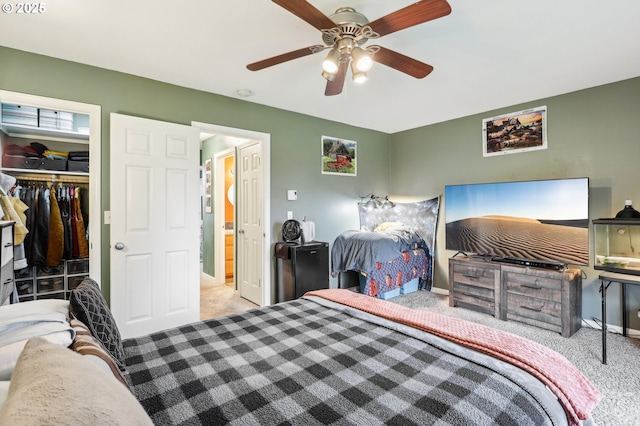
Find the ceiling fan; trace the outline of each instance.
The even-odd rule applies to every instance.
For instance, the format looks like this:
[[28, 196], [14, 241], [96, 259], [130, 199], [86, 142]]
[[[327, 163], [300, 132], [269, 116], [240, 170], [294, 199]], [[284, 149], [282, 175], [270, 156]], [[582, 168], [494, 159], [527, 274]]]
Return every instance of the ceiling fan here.
[[339, 8], [334, 14], [328, 17], [305, 0], [274, 0], [272, 1], [321, 31], [324, 45], [315, 45], [282, 54], [247, 65], [248, 70], [256, 71], [295, 59], [330, 49], [329, 53], [323, 63], [322, 75], [327, 81], [325, 96], [339, 95], [342, 91], [348, 67], [351, 67], [353, 80], [357, 83], [366, 81], [367, 73], [374, 61], [385, 65], [416, 78], [424, 78], [433, 71], [433, 67], [417, 60], [378, 45], [364, 46], [369, 39], [375, 39], [403, 29], [451, 14], [451, 8], [446, 0], [427, 0], [419, 1], [371, 22], [363, 15], [348, 7]]

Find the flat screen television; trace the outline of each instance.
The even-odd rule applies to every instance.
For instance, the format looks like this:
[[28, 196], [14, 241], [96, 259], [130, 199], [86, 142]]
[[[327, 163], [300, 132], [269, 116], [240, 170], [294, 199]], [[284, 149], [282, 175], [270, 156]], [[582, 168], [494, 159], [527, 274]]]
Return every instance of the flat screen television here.
[[445, 186], [446, 249], [472, 255], [526, 259], [560, 262], [573, 265], [589, 265], [588, 201], [589, 195], [588, 178], [563, 179], [455, 185]]

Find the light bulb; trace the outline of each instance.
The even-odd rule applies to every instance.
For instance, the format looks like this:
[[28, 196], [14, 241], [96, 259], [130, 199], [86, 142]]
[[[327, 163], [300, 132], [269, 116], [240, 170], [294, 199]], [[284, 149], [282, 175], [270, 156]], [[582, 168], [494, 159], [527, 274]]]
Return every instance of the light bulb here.
[[355, 67], [360, 71], [365, 72], [371, 69], [373, 62], [371, 56], [359, 47], [355, 47], [352, 51], [352, 56], [354, 64], [355, 62]]
[[367, 81], [368, 79], [366, 72], [355, 72], [357, 73], [353, 73], [353, 81], [358, 84], [361, 84]]
[[328, 81], [332, 81], [335, 79], [336, 75], [335, 73], [330, 73], [324, 70], [323, 70], [321, 74], [323, 78], [324, 78]]
[[339, 60], [339, 53], [336, 49], [332, 49], [327, 56], [323, 62], [322, 66], [323, 70], [330, 74], [335, 74], [338, 70], [339, 64], [338, 66]]

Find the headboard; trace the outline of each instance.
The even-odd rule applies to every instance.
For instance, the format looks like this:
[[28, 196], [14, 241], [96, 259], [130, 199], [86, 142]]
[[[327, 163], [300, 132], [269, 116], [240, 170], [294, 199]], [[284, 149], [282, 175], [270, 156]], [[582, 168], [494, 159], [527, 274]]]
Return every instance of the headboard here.
[[360, 224], [360, 229], [373, 231], [379, 225], [386, 222], [400, 222], [416, 229], [422, 237], [429, 248], [431, 263], [430, 267], [433, 271], [433, 264], [435, 257], [435, 238], [439, 207], [439, 196], [431, 199], [417, 202], [405, 203], [395, 203], [395, 207], [388, 209], [376, 209], [368, 210], [364, 208], [362, 204], [358, 204]]

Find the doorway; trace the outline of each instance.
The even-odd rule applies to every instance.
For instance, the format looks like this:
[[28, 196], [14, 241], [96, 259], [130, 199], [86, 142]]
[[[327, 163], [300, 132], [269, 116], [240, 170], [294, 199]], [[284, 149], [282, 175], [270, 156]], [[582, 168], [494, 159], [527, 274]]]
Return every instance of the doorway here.
[[[101, 106], [83, 103], [16, 92], [0, 90], [0, 101], [4, 103], [30, 106], [47, 109], [53, 111], [64, 111], [86, 115], [88, 119], [88, 129], [83, 129], [88, 132], [89, 170], [89, 189], [88, 193], [89, 211], [89, 222], [88, 226], [89, 242], [89, 276], [102, 286], [102, 216], [101, 203], [102, 195], [101, 172], [101, 137], [102, 133], [101, 120]], [[50, 139], [61, 141], [67, 140], [67, 136], [62, 131], [60, 136]], [[73, 144], [80, 149], [84, 149], [82, 145], [78, 145], [77, 135], [73, 135]], [[108, 284], [105, 292], [108, 297]]]
[[[205, 265], [205, 276], [203, 282], [207, 281], [224, 284], [227, 278], [225, 260], [225, 248], [224, 239], [233, 238], [235, 266], [233, 274], [233, 290], [236, 296], [239, 294], [237, 283], [237, 272], [241, 267], [245, 270], [252, 267], [254, 263], [262, 263], [256, 274], [261, 285], [259, 297], [260, 306], [270, 305], [272, 300], [271, 279], [271, 260], [270, 251], [271, 231], [266, 225], [262, 231], [261, 246], [257, 253], [261, 258], [261, 262], [250, 261], [247, 257], [237, 255], [237, 228], [234, 215], [234, 222], [231, 226], [221, 213], [213, 215], [209, 215], [211, 223], [208, 231], [205, 227], [205, 233], [219, 236], [209, 246], [205, 244], [203, 256], [211, 261], [214, 266], [207, 273]], [[249, 143], [257, 143], [261, 146], [263, 167], [261, 172], [262, 188], [260, 192], [261, 204], [259, 213], [261, 224], [270, 224], [270, 135], [268, 134], [192, 121], [192, 125], [200, 130], [202, 140], [213, 146], [213, 150], [205, 152], [203, 147], [203, 163], [210, 157], [213, 161], [214, 169], [225, 170], [221, 167], [215, 167], [216, 162], [232, 156], [235, 158], [237, 152], [236, 147], [240, 147]], [[224, 206], [229, 189], [214, 192], [212, 211], [215, 212], [217, 206]], [[235, 196], [235, 212], [242, 207], [239, 197]], [[234, 172], [234, 178], [238, 177], [235, 165]], [[219, 181], [225, 178], [216, 177], [214, 181]], [[208, 249], [215, 253], [207, 253]], [[218, 257], [214, 259], [217, 253]]]

